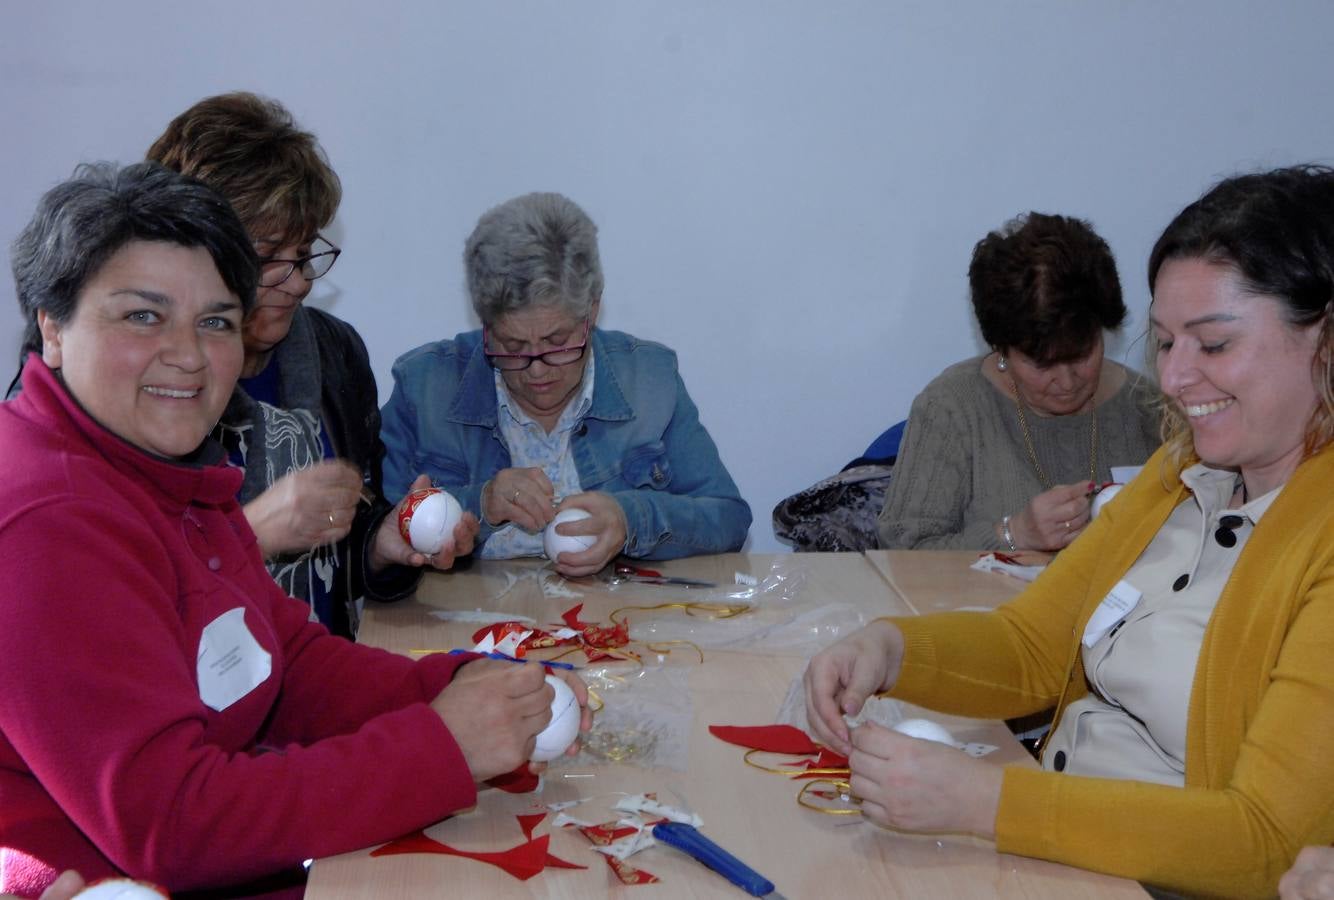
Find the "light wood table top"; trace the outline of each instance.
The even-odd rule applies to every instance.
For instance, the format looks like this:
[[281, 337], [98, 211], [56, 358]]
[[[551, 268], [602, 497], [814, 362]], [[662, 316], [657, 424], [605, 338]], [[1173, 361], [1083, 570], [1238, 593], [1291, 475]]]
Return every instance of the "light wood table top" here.
[[[969, 837], [905, 835], [887, 831], [852, 816], [827, 816], [800, 808], [795, 799], [800, 783], [744, 765], [742, 749], [710, 736], [709, 724], [770, 725], [804, 666], [805, 650], [793, 635], [809, 632], [806, 643], [826, 644], [848, 618], [911, 613], [863, 558], [852, 553], [767, 556], [724, 555], [653, 565], [661, 572], [731, 585], [738, 570], [758, 578], [756, 604], [764, 594], [775, 608], [747, 613], [764, 627], [747, 632], [745, 649], [705, 649], [705, 662], [678, 645], [668, 657], [645, 656], [653, 672], [688, 685], [678, 753], [671, 753], [672, 735], [659, 735], [660, 765], [613, 763], [582, 756], [552, 763], [539, 793], [515, 795], [492, 789], [481, 791], [476, 809], [434, 825], [426, 834], [459, 849], [496, 851], [523, 843], [515, 815], [542, 810], [546, 803], [592, 797], [569, 814], [594, 822], [609, 821], [616, 793], [656, 792], [664, 803], [687, 806], [703, 818], [702, 832], [765, 876], [788, 899], [823, 897], [1110, 898], [1145, 896], [1136, 884], [1059, 865], [996, 853], [991, 843]], [[306, 894], [309, 898], [533, 897], [583, 899], [611, 894], [651, 898], [739, 898], [745, 893], [676, 850], [661, 845], [636, 853], [628, 862], [661, 878], [658, 884], [624, 888], [580, 833], [551, 827], [552, 814], [534, 832], [551, 835], [550, 852], [587, 870], [547, 869], [525, 882], [475, 860], [424, 854], [371, 858], [367, 849], [315, 862]], [[477, 608], [532, 616], [545, 624], [576, 603], [583, 602], [583, 620], [601, 622], [616, 607], [696, 597], [717, 599], [718, 591], [549, 579], [534, 560], [476, 564], [462, 572], [427, 575], [416, 599], [389, 605], [368, 605], [359, 639], [400, 652], [467, 645], [478, 624], [440, 617]], [[933, 715], [963, 740], [1000, 744], [1001, 749], [985, 758], [997, 764], [1033, 765], [1002, 724]], [[639, 620], [683, 615], [678, 609], [631, 613], [632, 630]], [[823, 618], [808, 615], [829, 603], [836, 610]], [[786, 604], [807, 612], [807, 620], [796, 621]], [[612, 672], [635, 673], [637, 666], [620, 662]], [[726, 622], [699, 621], [699, 634]], [[780, 640], [776, 652], [765, 646], [767, 635]]]
[[874, 550], [865, 552], [864, 556], [870, 564], [886, 581], [899, 599], [916, 614], [973, 609], [991, 609], [1011, 599], [1027, 586], [1027, 582], [1002, 572], [980, 572], [970, 568], [980, 555], [975, 551], [933, 550]]

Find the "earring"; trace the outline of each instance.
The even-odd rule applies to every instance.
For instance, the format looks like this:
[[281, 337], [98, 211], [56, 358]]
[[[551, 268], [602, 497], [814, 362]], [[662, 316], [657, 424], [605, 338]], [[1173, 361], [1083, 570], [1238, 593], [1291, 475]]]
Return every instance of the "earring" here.
[[998, 356], [998, 359], [996, 365], [997, 370], [1001, 372], [1006, 372], [1008, 369], [1008, 362], [1003, 354]]

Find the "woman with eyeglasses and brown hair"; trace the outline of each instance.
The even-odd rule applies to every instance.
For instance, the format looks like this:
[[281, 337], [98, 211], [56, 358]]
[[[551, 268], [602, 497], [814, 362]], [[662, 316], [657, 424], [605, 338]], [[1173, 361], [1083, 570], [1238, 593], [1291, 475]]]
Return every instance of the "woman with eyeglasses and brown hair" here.
[[593, 542], [586, 550], [557, 553], [556, 569], [569, 577], [594, 573], [618, 554], [646, 560], [739, 550], [752, 518], [678, 374], [675, 353], [661, 345], [597, 327], [604, 282], [593, 221], [575, 203], [557, 193], [532, 193], [512, 199], [482, 216], [465, 246], [464, 261], [471, 302], [484, 328], [414, 349], [395, 362], [395, 390], [383, 410], [386, 493], [400, 497], [420, 471], [481, 519], [480, 555], [486, 559], [542, 555], [544, 529], [560, 511], [579, 508], [589, 517], [556, 526], [561, 534], [586, 536]]
[[363, 341], [349, 323], [303, 303], [315, 280], [329, 272], [341, 251], [320, 233], [334, 219], [341, 197], [341, 184], [312, 133], [298, 129], [290, 113], [278, 102], [241, 91], [203, 99], [173, 120], [148, 151], [148, 158], [206, 182], [232, 204], [251, 236], [260, 259], [259, 295], [243, 326], [245, 357], [238, 385], [219, 426], [219, 436], [234, 462], [247, 472], [239, 497], [273, 576], [287, 592], [310, 603], [314, 614], [335, 633], [353, 637], [357, 625], [356, 600], [363, 595], [378, 600], [396, 600], [414, 589], [424, 563], [448, 569], [456, 556], [469, 552], [478, 524], [468, 516], [442, 551], [431, 559], [414, 552], [400, 537], [381, 491], [381, 445], [375, 381]]

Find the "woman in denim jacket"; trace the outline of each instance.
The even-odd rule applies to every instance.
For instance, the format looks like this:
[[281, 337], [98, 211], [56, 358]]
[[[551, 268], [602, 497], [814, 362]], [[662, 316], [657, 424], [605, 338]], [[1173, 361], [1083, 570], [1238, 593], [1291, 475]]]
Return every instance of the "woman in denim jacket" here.
[[393, 395], [382, 410], [386, 493], [395, 499], [407, 491], [416, 473], [423, 472], [482, 520], [479, 554], [486, 559], [541, 555], [543, 529], [563, 509], [583, 509], [589, 518], [558, 525], [561, 534], [594, 536], [587, 550], [559, 553], [555, 568], [567, 576], [591, 575], [619, 553], [635, 558], [658, 559], [739, 550], [746, 537], [752, 514], [727, 471], [678, 374], [675, 353], [662, 345], [596, 327], [603, 285], [594, 224], [576, 204], [559, 194], [535, 193], [512, 199], [482, 216], [465, 247], [465, 266], [470, 297], [484, 328], [417, 348], [395, 362]]

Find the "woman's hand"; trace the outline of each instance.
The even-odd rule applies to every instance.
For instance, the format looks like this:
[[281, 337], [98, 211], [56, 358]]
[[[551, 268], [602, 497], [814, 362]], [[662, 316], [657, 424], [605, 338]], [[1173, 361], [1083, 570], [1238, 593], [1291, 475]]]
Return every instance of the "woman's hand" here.
[[243, 507], [244, 514], [256, 536], [265, 559], [284, 553], [298, 552], [339, 541], [347, 535], [354, 519], [362, 485], [361, 473], [351, 464], [341, 460], [324, 460], [313, 466], [288, 473]]
[[528, 761], [533, 752], [536, 736], [551, 722], [550, 706], [555, 694], [544, 678], [544, 669], [539, 663], [517, 664], [500, 660], [476, 659], [461, 665], [452, 680], [431, 703], [459, 746], [474, 780], [481, 781], [512, 771]]
[[1037, 495], [1010, 521], [1011, 533], [1017, 548], [1045, 551], [1057, 551], [1068, 545], [1089, 523], [1091, 506], [1090, 499], [1095, 486], [1086, 481], [1064, 485], [1059, 485]]
[[571, 536], [590, 535], [596, 538], [591, 547], [579, 552], [561, 552], [553, 562], [557, 571], [568, 577], [577, 577], [596, 573], [624, 549], [628, 531], [624, 512], [613, 496], [603, 492], [585, 492], [566, 498], [556, 512], [568, 509], [581, 509], [590, 514], [588, 518], [562, 523], [555, 528], [558, 534]]
[[541, 468], [507, 468], [499, 471], [484, 487], [481, 498], [481, 509], [487, 522], [495, 526], [511, 521], [524, 530], [533, 533], [542, 531], [555, 515], [553, 486]]
[[[465, 556], [472, 552], [480, 526], [477, 518], [470, 513], [464, 512], [459, 523], [455, 526], [451, 540], [447, 540], [437, 553], [429, 555], [418, 552], [404, 539], [398, 528], [398, 518], [407, 499], [407, 495], [381, 522], [370, 550], [370, 563], [372, 570], [378, 572], [388, 565], [394, 564], [418, 567], [428, 564], [441, 571], [450, 569], [458, 557]], [[417, 477], [409, 488], [410, 492], [431, 487], [429, 476], [422, 474]]]
[[843, 715], [856, 715], [869, 696], [892, 687], [901, 666], [903, 647], [903, 634], [892, 622], [877, 619], [817, 654], [809, 662], [804, 677], [807, 719], [818, 740], [845, 756], [851, 751], [849, 731]]
[[1291, 869], [1283, 875], [1278, 886], [1281, 900], [1332, 900], [1334, 896], [1334, 847], [1318, 846], [1308, 846], [1300, 852]]
[[939, 743], [907, 737], [868, 722], [853, 729], [850, 784], [852, 793], [861, 799], [862, 815], [881, 825], [907, 831], [930, 832], [965, 832], [993, 839], [1003, 776], [1001, 767], [976, 760], [956, 749]]

